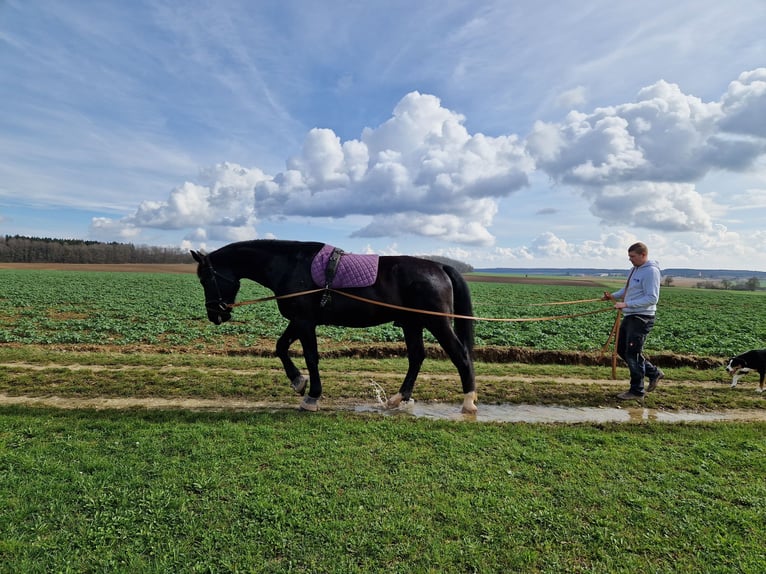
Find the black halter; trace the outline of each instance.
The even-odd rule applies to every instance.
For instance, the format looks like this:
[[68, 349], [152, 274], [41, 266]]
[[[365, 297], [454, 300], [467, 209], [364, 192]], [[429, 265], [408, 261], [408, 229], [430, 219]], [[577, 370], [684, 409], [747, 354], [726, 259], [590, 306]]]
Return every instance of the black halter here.
[[[216, 271], [213, 267], [211, 262], [208, 259], [205, 266], [200, 271], [200, 281], [206, 292], [212, 291], [217, 295], [217, 299], [207, 299], [204, 306], [210, 311], [217, 312], [230, 312], [232, 305], [225, 302], [220, 289], [218, 277], [233, 284], [238, 285], [239, 281], [226, 276]], [[212, 283], [213, 290], [207, 288]]]

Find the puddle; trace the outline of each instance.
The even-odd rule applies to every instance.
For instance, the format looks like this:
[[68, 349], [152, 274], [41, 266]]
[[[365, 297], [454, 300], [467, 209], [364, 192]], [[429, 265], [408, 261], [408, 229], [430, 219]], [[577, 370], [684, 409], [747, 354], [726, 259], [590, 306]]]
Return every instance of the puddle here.
[[736, 410], [701, 412], [689, 411], [668, 411], [644, 408], [584, 407], [573, 407], [517, 404], [493, 405], [481, 404], [476, 415], [460, 414], [459, 405], [439, 403], [421, 403], [411, 401], [396, 409], [386, 409], [381, 405], [361, 405], [354, 408], [355, 412], [387, 415], [410, 416], [438, 420], [490, 422], [553, 423], [624, 423], [653, 421], [669, 423], [739, 421], [766, 421], [766, 410]]
[[766, 410], [688, 411], [671, 411], [634, 407], [619, 408], [613, 407], [575, 407], [547, 405], [511, 404], [489, 405], [480, 403], [478, 414], [470, 415], [461, 413], [459, 405], [434, 402], [420, 403], [412, 399], [395, 409], [387, 409], [385, 405], [387, 396], [383, 388], [375, 382], [370, 382], [374, 395], [375, 403], [371, 405], [357, 405], [353, 411], [360, 413], [377, 413], [388, 416], [395, 415], [442, 420], [512, 423], [531, 423], [535, 424], [556, 423], [568, 424], [585, 423], [624, 423], [652, 421], [669, 423], [739, 421], [749, 422], [766, 421]]
[[[320, 411], [348, 411], [386, 416], [403, 416], [439, 420], [469, 421], [507, 423], [634, 423], [652, 421], [669, 423], [730, 421], [749, 422], [766, 421], [766, 409], [713, 411], [672, 411], [633, 407], [622, 408], [606, 407], [578, 407], [514, 404], [504, 404], [498, 405], [480, 404], [478, 415], [467, 415], [460, 413], [460, 404], [410, 401], [395, 409], [385, 409], [385, 393], [379, 388], [375, 388], [374, 402], [360, 404], [355, 402], [327, 401], [320, 406]], [[244, 412], [296, 410], [299, 403], [282, 403], [267, 401], [251, 401], [243, 399], [143, 398], [114, 398], [104, 397], [82, 398], [11, 396], [0, 393], [0, 405], [23, 405], [42, 406], [66, 409], [179, 409], [205, 411], [218, 411], [231, 410]]]

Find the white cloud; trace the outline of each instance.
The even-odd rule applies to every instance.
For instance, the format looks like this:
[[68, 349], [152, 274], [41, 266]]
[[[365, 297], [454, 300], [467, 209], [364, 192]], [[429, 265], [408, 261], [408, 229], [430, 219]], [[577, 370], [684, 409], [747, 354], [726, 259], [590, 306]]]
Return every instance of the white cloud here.
[[426, 215], [414, 213], [399, 213], [391, 215], [376, 216], [368, 226], [353, 233], [351, 237], [395, 237], [408, 234], [440, 239], [446, 241], [469, 245], [491, 245], [495, 240], [480, 222], [474, 221], [467, 222], [458, 216], [446, 214], [440, 215]]
[[565, 91], [558, 96], [555, 101], [558, 108], [567, 109], [577, 108], [585, 104], [586, 100], [586, 90], [584, 86], [579, 86]]
[[[124, 235], [141, 228], [205, 230], [206, 239], [236, 239], [254, 237], [272, 222], [294, 217], [335, 218], [366, 217], [350, 237], [416, 237], [484, 247], [495, 243], [492, 227], [500, 200], [529, 185], [529, 178], [537, 169], [588, 202], [590, 212], [607, 225], [670, 232], [694, 232], [706, 237], [716, 229], [716, 216], [727, 211], [714, 192], [700, 193], [697, 183], [711, 172], [741, 173], [754, 165], [766, 153], [763, 114], [766, 97], [766, 72], [765, 68], [741, 74], [718, 101], [707, 102], [683, 92], [679, 86], [661, 80], [639, 91], [635, 101], [584, 112], [570, 111], [561, 122], [537, 122], [525, 141], [513, 134], [494, 136], [468, 132], [463, 115], [444, 107], [436, 96], [414, 92], [403, 96], [388, 119], [375, 128], [365, 128], [358, 139], [343, 141], [332, 129], [309, 129], [299, 154], [287, 159], [285, 170], [271, 177], [259, 169], [226, 162], [202, 172], [196, 182], [187, 182], [173, 189], [165, 201], [143, 201], [133, 214], [118, 221], [94, 219], [93, 229], [121, 230]], [[531, 245], [506, 253], [510, 257], [575, 258], [585, 249], [596, 259], [609, 255], [601, 241], [573, 246], [553, 233], [540, 234]]]
[[635, 102], [597, 109], [590, 113], [570, 112], [562, 123], [537, 122], [527, 140], [527, 148], [539, 167], [556, 181], [580, 188], [591, 207], [591, 212], [607, 224], [636, 226], [667, 231], [708, 231], [712, 229], [712, 214], [721, 209], [696, 190], [695, 182], [714, 170], [737, 172], [749, 169], [766, 150], [766, 68], [741, 74], [719, 101], [705, 103], [696, 97], [683, 93], [679, 86], [662, 81], [641, 90]]
[[605, 223], [627, 225], [665, 231], [703, 231], [712, 229], [712, 222], [705, 199], [696, 191], [693, 184], [639, 182], [622, 185], [610, 185], [599, 188], [586, 188], [583, 195], [591, 201], [591, 212]]
[[332, 217], [338, 218], [350, 215], [369, 215], [373, 220], [352, 235], [362, 237], [413, 235], [438, 238], [459, 243], [488, 245], [494, 241], [489, 229], [497, 209], [497, 200], [527, 185], [527, 174], [533, 166], [517, 136], [488, 137], [482, 134], [469, 134], [464, 125], [465, 117], [443, 107], [437, 97], [413, 92], [404, 97], [395, 108], [391, 118], [376, 128], [365, 128], [360, 139], [343, 142], [331, 129], [313, 129], [308, 132], [301, 153], [287, 161], [287, 169], [271, 178], [260, 171], [225, 162], [201, 174], [199, 183], [187, 182], [171, 191], [167, 201], [142, 202], [134, 214], [121, 220], [125, 225], [165, 229], [203, 226], [226, 226], [255, 231], [255, 221], [295, 216]]
[[231, 231], [219, 231], [218, 236], [237, 236], [237, 229], [254, 230], [255, 215], [254, 202], [254, 188], [257, 183], [268, 178], [262, 171], [256, 168], [250, 169], [231, 163], [224, 163], [202, 171], [199, 178], [201, 183], [186, 182], [171, 191], [166, 201], [143, 201], [133, 214], [118, 221], [107, 218], [94, 218], [91, 227], [92, 231], [111, 229], [120, 231], [121, 236], [128, 230], [134, 230], [140, 228], [173, 229], [195, 228], [201, 225], [224, 228], [231, 228]]
[[498, 247], [488, 254], [473, 253], [470, 259], [478, 262], [476, 267], [492, 267], [498, 265], [528, 265], [533, 262], [542, 267], [570, 267], [577, 266], [576, 261], [587, 261], [587, 267], [619, 267], [621, 262], [628, 267], [627, 246], [639, 240], [634, 234], [624, 231], [611, 232], [599, 235], [597, 239], [590, 239], [579, 241], [568, 241], [552, 232], [545, 231], [533, 238], [530, 244], [512, 248]]
[[672, 181], [687, 181], [699, 177], [710, 169], [709, 140], [715, 133], [715, 122], [721, 115], [719, 103], [705, 104], [695, 97], [683, 94], [678, 86], [661, 81], [640, 91], [637, 102], [597, 109], [590, 113], [571, 112], [561, 124], [537, 122], [528, 139], [528, 148], [540, 167], [555, 179], [569, 184], [597, 186], [637, 180]]
[[115, 237], [121, 240], [129, 240], [137, 236], [141, 233], [141, 229], [123, 221], [116, 222], [110, 218], [97, 217], [92, 219], [90, 227], [90, 235], [96, 238], [106, 241], [114, 241]]
[[738, 232], [717, 224], [704, 233], [687, 233], [671, 235], [657, 232], [640, 233], [624, 229], [598, 235], [593, 239], [570, 240], [548, 231], [540, 233], [528, 243], [514, 247], [495, 247], [492, 251], [482, 250], [463, 252], [463, 260], [471, 261], [476, 268], [507, 267], [552, 267], [569, 268], [573, 267], [627, 269], [631, 266], [627, 256], [627, 247], [637, 241], [643, 241], [648, 245], [651, 259], [658, 260], [662, 269], [677, 268], [687, 268], [756, 269], [766, 247], [766, 231]]
[[728, 90], [722, 100], [722, 108], [725, 116], [721, 124], [723, 130], [735, 133], [755, 136], [766, 139], [766, 68], [760, 68], [755, 70], [742, 73], [737, 80], [730, 83]]
[[531, 246], [531, 251], [536, 257], [539, 256], [543, 258], [559, 258], [561, 259], [568, 258], [574, 255], [573, 250], [566, 241], [556, 236], [550, 232], [545, 232], [534, 239]]

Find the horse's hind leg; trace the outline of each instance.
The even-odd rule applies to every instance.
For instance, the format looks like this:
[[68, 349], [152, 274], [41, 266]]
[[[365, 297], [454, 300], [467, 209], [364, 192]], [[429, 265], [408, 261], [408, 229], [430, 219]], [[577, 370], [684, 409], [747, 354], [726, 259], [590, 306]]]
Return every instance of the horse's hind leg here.
[[309, 379], [301, 374], [289, 355], [289, 348], [298, 338], [295, 327], [291, 322], [279, 338], [276, 345], [276, 355], [281, 361], [286, 374], [291, 383], [291, 387], [300, 395], [304, 395], [306, 386]]
[[448, 355], [458, 371], [461, 381], [464, 397], [461, 412], [474, 415], [478, 410], [475, 404], [477, 397], [473, 359], [468, 349], [461, 343], [448, 321], [434, 325], [428, 328]]
[[411, 398], [414, 386], [416, 380], [425, 357], [425, 349], [423, 341], [423, 328], [419, 327], [403, 325], [403, 329], [407, 351], [409, 367], [404, 380], [397, 394], [389, 398], [386, 404], [387, 408], [396, 408], [403, 400], [407, 401]]

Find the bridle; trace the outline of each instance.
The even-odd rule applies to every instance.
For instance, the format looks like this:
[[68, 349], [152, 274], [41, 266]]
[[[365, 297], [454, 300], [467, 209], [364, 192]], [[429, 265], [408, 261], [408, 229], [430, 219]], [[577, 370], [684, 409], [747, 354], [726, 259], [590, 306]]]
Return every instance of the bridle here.
[[205, 265], [199, 270], [200, 280], [206, 293], [213, 292], [217, 295], [217, 299], [206, 299], [205, 306], [207, 310], [215, 313], [224, 312], [231, 312], [232, 304], [226, 303], [222, 295], [218, 281], [219, 278], [233, 284], [238, 287], [240, 282], [236, 279], [233, 279], [216, 271], [209, 259], [205, 259]]

